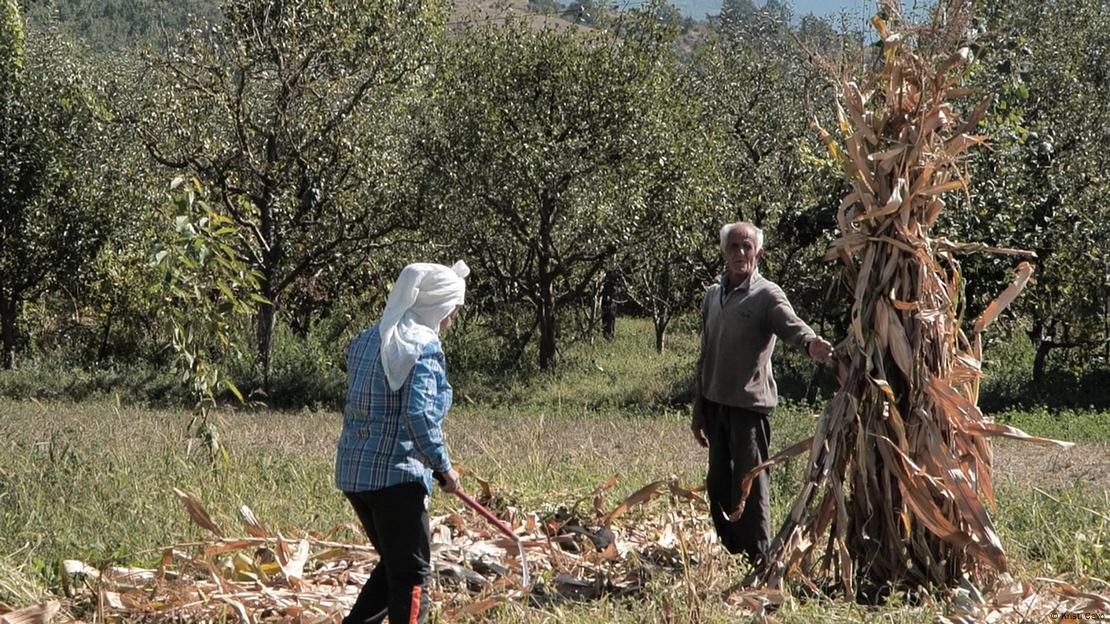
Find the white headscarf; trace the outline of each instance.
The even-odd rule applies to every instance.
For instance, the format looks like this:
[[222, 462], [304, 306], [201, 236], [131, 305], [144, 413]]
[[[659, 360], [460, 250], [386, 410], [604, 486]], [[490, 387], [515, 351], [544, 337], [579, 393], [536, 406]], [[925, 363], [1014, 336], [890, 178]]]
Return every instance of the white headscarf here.
[[471, 271], [461, 259], [449, 268], [443, 265], [426, 263], [410, 264], [403, 269], [390, 292], [379, 328], [381, 336], [381, 358], [389, 385], [395, 391], [401, 388], [419, 357], [424, 346], [438, 336], [439, 326], [457, 307], [463, 305], [465, 294], [465, 278]]

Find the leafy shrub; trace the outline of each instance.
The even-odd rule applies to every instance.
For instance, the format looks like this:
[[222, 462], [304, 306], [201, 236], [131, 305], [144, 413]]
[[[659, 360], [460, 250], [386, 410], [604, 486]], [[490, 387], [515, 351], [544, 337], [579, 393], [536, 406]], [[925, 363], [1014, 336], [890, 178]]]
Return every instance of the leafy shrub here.
[[[225, 363], [228, 373], [249, 401], [257, 401], [277, 409], [298, 409], [302, 408], [336, 410], [342, 409], [344, 399], [346, 350], [350, 339], [343, 327], [337, 327], [336, 322], [319, 321], [312, 324], [305, 336], [300, 336], [284, 323], [276, 323], [273, 339], [273, 366], [268, 393], [262, 391], [263, 384], [257, 364], [257, 353], [252, 347], [230, 357]], [[236, 400], [231, 397], [222, 397], [225, 402]]]
[[44, 357], [23, 363], [19, 369], [0, 370], [0, 397], [15, 400], [35, 399], [74, 402], [107, 398], [124, 405], [167, 406], [183, 406], [187, 400], [186, 394], [168, 370], [154, 368], [143, 362], [137, 362], [131, 365], [113, 365], [100, 368], [85, 369], [51, 357]]

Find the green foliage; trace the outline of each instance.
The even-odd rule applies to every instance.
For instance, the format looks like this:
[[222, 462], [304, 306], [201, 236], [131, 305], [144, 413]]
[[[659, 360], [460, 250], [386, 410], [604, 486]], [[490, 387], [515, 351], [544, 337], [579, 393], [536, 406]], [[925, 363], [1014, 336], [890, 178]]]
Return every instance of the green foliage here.
[[656, 352], [653, 324], [645, 319], [618, 318], [613, 340], [597, 340], [594, 344], [577, 343], [567, 349], [563, 356], [563, 362], [556, 374], [538, 377], [528, 385], [527, 394], [529, 403], [585, 412], [617, 410], [646, 414], [672, 409], [684, 410], [692, 398], [694, 363], [699, 343], [697, 334], [687, 329], [673, 332], [670, 348], [663, 353]]
[[[606, 33], [568, 28], [534, 29], [522, 20], [468, 27], [453, 40], [434, 82], [429, 83], [428, 107], [420, 112], [427, 125], [420, 145], [429, 167], [424, 171], [427, 232], [432, 239], [446, 242], [473, 267], [472, 300], [484, 311], [503, 309], [526, 313], [535, 321], [523, 331], [538, 333], [539, 368], [550, 371], [556, 364], [559, 325], [568, 311], [589, 301], [601, 275], [621, 249], [647, 243], [643, 211], [660, 209], [645, 202], [645, 194], [666, 174], [668, 183], [684, 184], [681, 143], [697, 143], [691, 125], [665, 125], [686, 115], [683, 107], [673, 112], [667, 90], [674, 85], [676, 65], [668, 43], [675, 34], [644, 15], [642, 21], [624, 25], [628, 37], [621, 41]], [[655, 164], [673, 156], [668, 172]]]
[[219, 346], [234, 351], [237, 346], [232, 339], [235, 316], [249, 313], [260, 297], [256, 294], [259, 274], [239, 259], [235, 246], [238, 242], [231, 219], [215, 210], [205, 201], [196, 196], [203, 191], [197, 181], [174, 180], [173, 188], [177, 190], [168, 216], [174, 227], [174, 236], [153, 250], [153, 262], [161, 268], [164, 276], [155, 293], [166, 300], [168, 313], [172, 318], [172, 345], [178, 356], [175, 367], [183, 384], [192, 388], [198, 412], [216, 407], [216, 396], [225, 388], [242, 398], [234, 384], [215, 363], [213, 349]]
[[[810, 16], [796, 21], [786, 3], [725, 2], [721, 16], [681, 40], [673, 8], [659, 2], [632, 9], [582, 4], [606, 31], [548, 21], [549, 33], [522, 22], [459, 28], [449, 43], [440, 39], [447, 5], [374, 0], [343, 4], [284, 3], [268, 22], [259, 19], [262, 0], [164, 2], [160, 0], [4, 0], [0, 20], [4, 145], [0, 176], [36, 182], [1, 185], [5, 209], [0, 274], [5, 352], [32, 371], [3, 381], [13, 394], [90, 395], [116, 383], [125, 402], [150, 388], [152, 403], [176, 399], [135, 366], [166, 367], [172, 351], [150, 287], [159, 277], [143, 259], [156, 232], [166, 166], [204, 181], [211, 205], [234, 221], [237, 257], [261, 272], [260, 293], [276, 306], [259, 305], [249, 353], [258, 356], [261, 373], [235, 353], [211, 353], [275, 405], [327, 405], [335, 384], [326, 353], [353, 327], [369, 322], [391, 278], [407, 261], [466, 258], [474, 268], [466, 331], [459, 333], [455, 358], [479, 395], [516, 392], [539, 370], [565, 357], [577, 368], [572, 342], [594, 340], [603, 285], [613, 283], [620, 313], [653, 317], [659, 349], [672, 323], [695, 311], [702, 288], [720, 269], [715, 237], [720, 224], [742, 217], [758, 222], [769, 234], [763, 271], [787, 288], [800, 315], [831, 338], [843, 331], [846, 300], [822, 256], [845, 185], [809, 123], [834, 124], [828, 69], [866, 44], [864, 37]], [[1098, 1], [1074, 0], [1044, 8], [1010, 0], [985, 4], [966, 36], [980, 62], [965, 84], [996, 96], [980, 131], [993, 146], [970, 163], [971, 194], [953, 199], [939, 228], [949, 238], [1038, 251], [1036, 280], [1006, 315], [1015, 343], [1004, 363], [988, 347], [984, 406], [1106, 404], [1096, 383], [1107, 366], [1108, 310], [1105, 144], [1108, 21]], [[979, 313], [1009, 280], [1013, 258], [982, 254], [961, 258], [970, 318]], [[812, 397], [826, 393], [828, 376], [788, 357], [779, 369], [786, 394]], [[104, 51], [146, 41], [156, 49], [142, 64], [125, 52], [97, 56], [67, 40], [69, 32]], [[63, 369], [54, 385], [40, 377], [53, 365]], [[245, 318], [235, 330], [247, 341]]]
[[1078, 483], [1050, 492], [1038, 487], [1022, 496], [1016, 492], [1002, 490], [1009, 500], [999, 516], [998, 526], [1001, 535], [1017, 547], [1010, 552], [1028, 569], [1049, 576], [1065, 573], [1105, 579], [1110, 573], [1110, 553], [1107, 549], [1107, 543], [1110, 539], [1110, 516], [1104, 513], [1110, 503], [1110, 497], [1104, 491], [1101, 497], [1091, 492], [1084, 484]]
[[[993, 96], [993, 103], [976, 132], [987, 134], [993, 150], [976, 155], [970, 167], [971, 193], [965, 202], [957, 198], [958, 210], [945, 210], [946, 224], [953, 238], [1036, 252], [1036, 279], [1015, 303], [1015, 312], [1027, 320], [1031, 340], [1043, 353], [1033, 361], [1035, 382], [1044, 384], [1049, 351], [1076, 347], [1090, 363], [1108, 338], [1106, 322], [1110, 289], [1110, 258], [1106, 245], [1110, 220], [1104, 198], [1108, 192], [1106, 136], [1110, 115], [1102, 101], [1110, 75], [1106, 69], [1110, 60], [1110, 23], [1102, 1], [1073, 0], [1044, 7], [1016, 1], [985, 4], [980, 22], [968, 31], [972, 49], [981, 56], [980, 69], [968, 82]], [[973, 258], [964, 262], [972, 313], [982, 308], [1002, 290], [1013, 262], [1010, 258]]]
[[79, 47], [54, 32], [32, 31], [24, 41], [17, 13], [10, 12], [11, 3], [5, 1], [0, 46], [8, 59], [0, 68], [0, 168], [0, 260], [0, 336], [3, 346], [0, 367], [11, 368], [16, 348], [26, 340], [18, 326], [24, 302], [47, 290], [59, 291], [79, 281], [85, 267], [92, 263], [120, 216], [109, 208], [102, 193], [108, 189], [91, 183], [110, 150], [104, 143], [108, 136], [103, 127], [103, 106], [96, 66]]
[[266, 302], [256, 306], [256, 346], [265, 385], [269, 384], [275, 311], [293, 287], [307, 279], [343, 278], [358, 273], [373, 251], [402, 239], [413, 216], [408, 208], [413, 186], [407, 134], [412, 123], [404, 107], [431, 60], [444, 17], [442, 6], [435, 2], [408, 3], [401, 0], [360, 0], [343, 3], [273, 3], [262, 0], [234, 0], [223, 3], [224, 23], [187, 29], [169, 53], [147, 57], [151, 78], [159, 86], [133, 113], [143, 121], [143, 142], [160, 164], [200, 178], [238, 236], [237, 255], [259, 272], [259, 293]]
[[41, 27], [56, 23], [78, 39], [104, 54], [111, 54], [140, 45], [164, 47], [172, 36], [189, 25], [190, 16], [212, 19], [219, 18], [219, 0], [24, 0], [29, 21]]
[[[626, 212], [631, 221], [629, 243], [618, 248], [609, 278], [620, 284], [618, 297], [636, 305], [624, 307], [649, 315], [655, 324], [657, 351], [665, 350], [665, 334], [672, 319], [700, 306], [701, 295], [718, 274], [717, 231], [724, 221], [714, 226], [721, 218], [721, 177], [729, 175], [730, 165], [721, 160], [715, 142], [704, 140], [703, 120], [710, 114], [702, 101], [688, 96], [697, 86], [697, 72], [677, 64], [674, 55], [662, 55], [657, 63], [671, 63], [653, 85], [655, 107], [644, 112], [651, 117], [640, 139], [644, 156], [636, 172], [639, 187], [632, 189]], [[667, 17], [666, 6], [656, 2], [631, 12], [633, 17], [619, 29], [624, 36], [658, 44], [676, 36], [677, 23]], [[707, 264], [706, 255], [715, 260]]]
[[847, 188], [841, 170], [828, 154], [811, 125], [815, 120], [825, 126], [833, 124], [834, 93], [829, 84], [840, 77], [826, 67], [839, 61], [835, 54], [850, 55], [859, 46], [847, 37], [829, 37], [826, 31], [793, 32], [790, 21], [775, 12], [759, 11], [750, 0], [741, 0], [725, 4], [713, 37], [693, 54], [688, 91], [705, 103], [700, 125], [707, 132], [713, 159], [722, 164], [715, 186], [717, 211], [707, 224], [701, 262], [719, 273], [721, 265], [716, 232], [725, 223], [740, 220], [750, 221], [765, 230], [767, 245], [761, 271], [786, 288], [798, 313], [815, 327], [830, 326], [824, 333], [834, 337], [843, 322], [849, 297], [840, 294], [829, 300], [830, 284], [834, 283], [834, 267], [820, 261], [835, 232], [835, 213]]
[[15, 557], [3, 554], [0, 558], [0, 602], [19, 608], [27, 607], [47, 601], [50, 594], [26, 563], [18, 562]]
[[0, 93], [6, 99], [12, 96], [11, 91], [23, 65], [24, 47], [24, 37], [22, 19], [16, 0], [4, 0], [0, 5]]
[[132, 366], [101, 367], [91, 370], [83, 369], [72, 362], [47, 356], [41, 356], [14, 370], [0, 372], [0, 398], [17, 401], [42, 400], [76, 403], [87, 401], [114, 401], [123, 405], [157, 407], [191, 407], [194, 399], [181, 387], [179, 379], [168, 370], [154, 369], [142, 361]]
[[[34, 577], [30, 561], [45, 562], [38, 574], [42, 583], [57, 583], [53, 562], [76, 557], [95, 567], [108, 563], [154, 565], [162, 547], [206, 537], [200, 528], [193, 525], [171, 489], [179, 487], [202, 496], [220, 525], [237, 532], [236, 508], [246, 503], [270, 526], [291, 536], [313, 526], [324, 532], [349, 520], [346, 500], [336, 492], [320, 494], [329, 481], [334, 449], [332, 439], [320, 434], [320, 420], [300, 414], [214, 415], [223, 434], [220, 442], [230, 449], [227, 467], [218, 483], [209, 479], [207, 450], [181, 438], [192, 416], [189, 411], [164, 412], [115, 406], [107, 402], [91, 402], [68, 408], [50, 403], [3, 403], [0, 407], [0, 429], [4, 435], [0, 474], [6, 475], [0, 486], [0, 551], [16, 556], [25, 573]], [[338, 420], [328, 422], [338, 432]]]
[[1060, 410], [1061, 420], [1065, 420], [1077, 410], [1110, 407], [1110, 387], [1105, 367], [1092, 365], [1087, 352], [1078, 348], [1060, 352], [1045, 366], [1043, 383], [1036, 383], [1033, 377], [1033, 363], [1036, 357], [1036, 348], [1020, 325], [1004, 331], [989, 330], [984, 345], [983, 381], [981, 386], [979, 406], [985, 413], [1004, 415], [1015, 410], [1034, 410], [1043, 409]]
[[227, 458], [227, 449], [221, 446], [218, 433], [209, 413], [217, 406], [219, 395], [226, 389], [242, 402], [244, 397], [219, 362], [219, 352], [235, 354], [239, 346], [233, 341], [235, 318], [249, 314], [257, 302], [266, 302], [257, 293], [260, 274], [240, 259], [235, 247], [239, 242], [232, 219], [218, 212], [197, 196], [203, 190], [198, 182], [176, 179], [171, 187], [176, 191], [168, 216], [174, 227], [174, 234], [154, 249], [152, 262], [160, 267], [164, 278], [153, 293], [164, 299], [172, 333], [171, 345], [177, 356], [173, 366], [181, 383], [188, 388], [194, 401], [195, 427], [192, 431], [205, 444], [212, 458]]
[[[277, 323], [274, 336], [274, 365], [269, 392], [265, 391], [250, 348], [235, 356], [225, 359], [230, 375], [235, 379], [248, 401], [256, 401], [274, 409], [305, 410], [342, 410], [346, 390], [345, 359], [349, 337], [327, 320], [315, 322], [303, 335], [284, 323]], [[240, 340], [244, 346], [251, 344], [248, 331], [241, 331]]]

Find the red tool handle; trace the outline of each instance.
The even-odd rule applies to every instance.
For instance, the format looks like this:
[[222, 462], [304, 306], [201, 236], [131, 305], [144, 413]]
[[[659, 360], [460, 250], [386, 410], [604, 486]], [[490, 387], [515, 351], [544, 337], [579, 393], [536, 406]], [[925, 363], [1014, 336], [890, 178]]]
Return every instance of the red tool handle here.
[[[530, 588], [528, 566], [524, 550], [524, 544], [508, 525], [494, 515], [483, 506], [461, 490], [456, 489], [455, 496], [495, 526], [505, 535], [514, 541], [517, 545], [521, 560], [522, 572], [522, 582], [527, 592]], [[446, 481], [443, 475], [438, 472], [433, 472], [433, 476], [442, 486]]]
[[504, 534], [515, 541], [519, 539], [509, 526], [495, 516], [483, 506], [468, 495], [460, 490], [456, 490], [454, 494], [468, 506], [481, 515], [500, 530]]
[[[481, 515], [488, 521], [493, 524], [504, 534], [511, 539], [519, 542], [519, 539], [508, 525], [494, 515], [482, 505], [468, 495], [460, 490], [456, 489], [455, 496], [465, 503], [469, 507]], [[444, 485], [446, 481], [442, 473], [434, 471], [433, 476], [440, 485]]]

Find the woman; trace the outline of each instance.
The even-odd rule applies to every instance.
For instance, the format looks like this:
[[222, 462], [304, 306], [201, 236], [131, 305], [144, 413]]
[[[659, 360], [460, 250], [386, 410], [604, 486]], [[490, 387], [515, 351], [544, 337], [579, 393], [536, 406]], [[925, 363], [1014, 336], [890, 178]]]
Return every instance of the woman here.
[[343, 624], [370, 624], [383, 622], [388, 614], [391, 624], [424, 624], [427, 609], [426, 583], [430, 573], [430, 533], [427, 508], [434, 471], [444, 492], [454, 493], [460, 480], [450, 463], [441, 427], [452, 401], [452, 390], [445, 376], [445, 360], [438, 334], [449, 327], [459, 307], [463, 305], [468, 267], [461, 261], [449, 268], [438, 264], [413, 264], [404, 268], [390, 292], [381, 321], [362, 332], [353, 340], [348, 352], [348, 389], [342, 430], [337, 447], [336, 485], [349, 499], [380, 559]]

